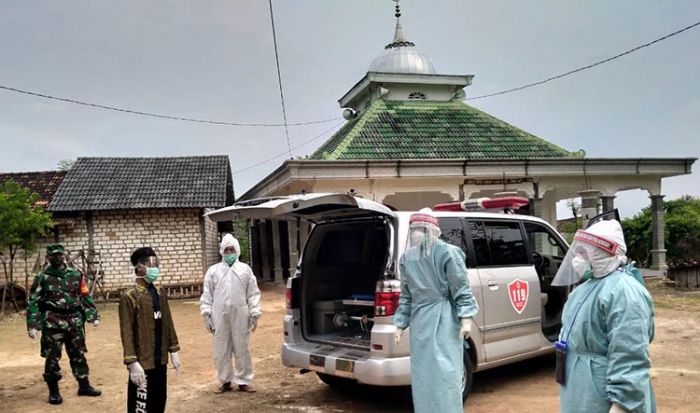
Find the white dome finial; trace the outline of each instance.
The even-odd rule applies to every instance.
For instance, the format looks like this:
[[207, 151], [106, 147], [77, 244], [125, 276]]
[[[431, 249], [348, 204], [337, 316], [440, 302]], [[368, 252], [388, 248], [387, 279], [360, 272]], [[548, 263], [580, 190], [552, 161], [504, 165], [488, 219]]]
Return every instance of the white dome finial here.
[[415, 44], [407, 39], [403, 32], [403, 28], [400, 21], [401, 13], [399, 4], [399, 0], [392, 0], [396, 3], [395, 10], [396, 24], [393, 42], [386, 45], [382, 54], [376, 57], [370, 66], [369, 71], [373, 72], [392, 73], [436, 74], [436, 70], [429, 58], [415, 49]]
[[403, 29], [400, 20], [401, 13], [400, 9], [399, 0], [392, 0], [396, 3], [395, 10], [396, 24], [395, 29], [395, 33], [393, 42], [385, 46], [385, 49], [395, 48], [402, 47], [414, 47], [415, 44], [407, 40], [403, 33]]

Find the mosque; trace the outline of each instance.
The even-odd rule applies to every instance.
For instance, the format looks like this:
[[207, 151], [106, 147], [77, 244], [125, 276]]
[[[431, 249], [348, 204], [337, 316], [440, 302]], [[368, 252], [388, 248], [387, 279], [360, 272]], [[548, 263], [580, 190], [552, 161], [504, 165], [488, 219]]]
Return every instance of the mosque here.
[[[442, 74], [407, 36], [401, 23], [401, 9], [396, 5], [394, 38], [370, 64], [365, 75], [338, 100], [346, 123], [307, 159], [286, 161], [237, 200], [315, 192], [348, 192], [386, 204], [398, 210], [414, 210], [444, 202], [494, 196], [504, 193], [515, 194], [529, 199], [528, 213], [555, 224], [557, 201], [581, 197], [585, 215], [594, 216], [597, 212], [612, 210], [617, 192], [641, 188], [649, 193], [653, 214], [652, 269], [666, 270], [663, 227], [662, 179], [690, 173], [696, 158], [588, 158], [582, 151], [572, 152], [522, 130], [465, 103], [466, 89], [473, 82], [474, 75]], [[251, 223], [251, 244], [253, 270], [265, 280], [280, 282], [293, 273], [297, 258], [297, 246], [302, 244], [309, 227], [303, 223], [269, 220], [256, 220]]]

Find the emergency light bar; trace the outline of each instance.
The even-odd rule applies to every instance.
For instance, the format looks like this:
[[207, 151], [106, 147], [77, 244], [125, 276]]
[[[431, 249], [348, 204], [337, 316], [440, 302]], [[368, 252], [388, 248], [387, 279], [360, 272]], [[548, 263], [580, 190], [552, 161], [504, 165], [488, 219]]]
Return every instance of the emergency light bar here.
[[488, 197], [448, 203], [436, 204], [433, 208], [434, 211], [449, 211], [453, 212], [466, 211], [475, 211], [493, 209], [502, 209], [515, 210], [528, 205], [529, 203], [528, 199], [521, 197], [510, 196], [512, 197], [492, 198], [488, 198]]

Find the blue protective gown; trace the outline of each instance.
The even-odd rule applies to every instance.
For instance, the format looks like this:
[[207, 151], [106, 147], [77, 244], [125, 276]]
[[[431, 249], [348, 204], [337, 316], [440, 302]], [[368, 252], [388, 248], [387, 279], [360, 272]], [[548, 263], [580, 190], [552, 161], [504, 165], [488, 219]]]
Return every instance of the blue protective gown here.
[[463, 343], [459, 337], [460, 325], [460, 318], [474, 317], [479, 309], [469, 286], [463, 252], [456, 247], [438, 240], [427, 257], [420, 259], [411, 259], [410, 254], [415, 253], [415, 249], [409, 249], [401, 259], [401, 291], [398, 308], [394, 317], [394, 324], [400, 328], [410, 327], [411, 379], [414, 411], [418, 413], [443, 413], [462, 412], [461, 388], [464, 369], [463, 362]]
[[[656, 402], [649, 374], [650, 366], [648, 347], [654, 335], [653, 303], [650, 295], [641, 282], [636, 279], [632, 269], [621, 269], [601, 278], [588, 280], [574, 290], [568, 299], [563, 310], [561, 340], [568, 340], [568, 349], [566, 359], [566, 384], [560, 388], [560, 412], [565, 413], [608, 413], [613, 401], [629, 411], [636, 413], [656, 413]], [[580, 310], [572, 325], [572, 321], [579, 305]]]

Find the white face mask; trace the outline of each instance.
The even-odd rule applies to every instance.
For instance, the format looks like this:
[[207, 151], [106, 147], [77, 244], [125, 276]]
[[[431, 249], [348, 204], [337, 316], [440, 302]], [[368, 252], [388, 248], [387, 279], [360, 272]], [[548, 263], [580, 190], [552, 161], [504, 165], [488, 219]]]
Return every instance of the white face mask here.
[[593, 275], [592, 267], [589, 261], [580, 256], [576, 255], [572, 260], [572, 265], [575, 273], [584, 279], [590, 279]]

